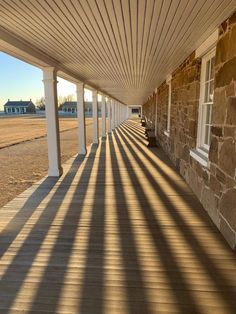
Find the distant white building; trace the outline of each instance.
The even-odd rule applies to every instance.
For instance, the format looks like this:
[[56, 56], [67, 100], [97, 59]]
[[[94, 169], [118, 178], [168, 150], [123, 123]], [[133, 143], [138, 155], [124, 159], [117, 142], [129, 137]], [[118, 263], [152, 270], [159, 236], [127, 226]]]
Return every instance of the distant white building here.
[[127, 113], [128, 117], [137, 117], [142, 115], [142, 106], [134, 105], [130, 105], [132, 106], [128, 106], [127, 111], [128, 111]]
[[[61, 109], [63, 113], [76, 113], [77, 111], [77, 102], [75, 101], [67, 101], [62, 104]], [[85, 102], [85, 114], [88, 116], [92, 114], [92, 102]]]
[[76, 113], [77, 111], [77, 102], [75, 101], [67, 101], [63, 103], [61, 107], [61, 109], [63, 112], [64, 113]]
[[8, 101], [4, 106], [4, 110], [5, 114], [23, 114], [32, 113], [36, 113], [36, 108], [34, 104], [31, 100], [27, 101], [12, 101], [8, 100]]

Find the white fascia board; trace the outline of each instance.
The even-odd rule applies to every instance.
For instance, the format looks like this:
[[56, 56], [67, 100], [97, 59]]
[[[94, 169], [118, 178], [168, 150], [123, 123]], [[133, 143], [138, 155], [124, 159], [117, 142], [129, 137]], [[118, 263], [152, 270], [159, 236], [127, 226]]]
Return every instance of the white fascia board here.
[[195, 55], [196, 58], [200, 58], [201, 57], [213, 48], [216, 44], [218, 40], [219, 32], [217, 28], [196, 50]]
[[170, 84], [172, 79], [172, 74], [168, 74], [166, 77], [166, 84]]

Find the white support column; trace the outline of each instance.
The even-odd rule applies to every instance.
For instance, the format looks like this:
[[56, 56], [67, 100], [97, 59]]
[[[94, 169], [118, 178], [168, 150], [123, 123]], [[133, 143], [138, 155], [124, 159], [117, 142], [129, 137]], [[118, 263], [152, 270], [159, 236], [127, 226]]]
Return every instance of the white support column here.
[[117, 114], [118, 118], [118, 121], [117, 122], [119, 127], [120, 123], [120, 104], [118, 101], [117, 105], [118, 115]]
[[114, 125], [116, 129], [117, 126], [117, 103], [118, 102], [114, 101], [114, 114], [115, 112], [114, 119]]
[[96, 144], [98, 143], [98, 99], [97, 92], [95, 89], [92, 93], [93, 109], [92, 108], [93, 112], [93, 143]]
[[119, 101], [119, 126], [121, 123], [121, 103]]
[[129, 119], [129, 106], [127, 106], [126, 111], [126, 119]]
[[86, 155], [86, 136], [85, 121], [84, 102], [84, 84], [82, 83], [78, 83], [76, 84], [77, 90], [77, 109], [78, 129], [78, 154]]
[[108, 123], [108, 131], [109, 135], [111, 132], [111, 128], [112, 130], [111, 125], [111, 101], [108, 97], [107, 104], [107, 109]]
[[115, 128], [115, 101], [113, 100], [111, 100], [111, 129], [114, 130]]
[[106, 96], [102, 95], [101, 113], [102, 119], [102, 138], [105, 138], [106, 136], [106, 104], [105, 97]]
[[119, 123], [119, 106], [117, 100], [115, 103], [115, 127], [118, 127]]
[[59, 130], [58, 110], [57, 87], [57, 75], [55, 67], [45, 67], [43, 70], [43, 78], [45, 98], [46, 121], [47, 129], [48, 158], [48, 176], [53, 177], [59, 177], [63, 171], [61, 165], [60, 141]]

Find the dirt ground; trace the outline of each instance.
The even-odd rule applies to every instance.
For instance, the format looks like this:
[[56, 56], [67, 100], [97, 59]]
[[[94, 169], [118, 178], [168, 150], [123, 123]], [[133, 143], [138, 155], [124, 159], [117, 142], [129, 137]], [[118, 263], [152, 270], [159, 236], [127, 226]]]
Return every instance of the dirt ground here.
[[[46, 124], [45, 117], [36, 115], [29, 116], [25, 116], [21, 117], [17, 116], [13, 117], [0, 117], [0, 148], [7, 147], [14, 144], [28, 140], [39, 138], [46, 135]], [[60, 131], [65, 131], [77, 127], [77, 119], [73, 117], [66, 117], [64, 118], [60, 118]], [[86, 121], [87, 125], [92, 123], [92, 118], [87, 118]]]
[[[12, 118], [0, 118], [0, 145], [4, 146], [4, 148], [0, 148], [0, 207], [8, 202], [47, 174], [48, 163], [47, 156], [47, 146], [45, 122], [44, 118], [29, 117], [21, 118], [16, 117]], [[60, 132], [62, 163], [77, 153], [78, 142], [77, 137], [76, 118], [60, 118]], [[86, 123], [87, 145], [92, 144], [92, 118], [87, 118]], [[100, 128], [100, 135], [101, 133], [101, 123], [99, 120]]]

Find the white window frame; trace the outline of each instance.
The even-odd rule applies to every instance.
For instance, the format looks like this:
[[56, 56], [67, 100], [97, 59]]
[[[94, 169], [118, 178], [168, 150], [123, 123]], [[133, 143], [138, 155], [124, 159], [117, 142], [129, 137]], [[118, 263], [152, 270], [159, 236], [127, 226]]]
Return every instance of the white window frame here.
[[[205, 88], [203, 92], [202, 85], [205, 80], [203, 80], [205, 72], [202, 67], [201, 72], [201, 80], [199, 106], [198, 124], [197, 139], [197, 144], [195, 149], [190, 150], [190, 156], [199, 162], [199, 163], [205, 167], [209, 167], [209, 161], [208, 157], [210, 152], [206, 149], [202, 149], [200, 140], [202, 135], [201, 133], [202, 115], [200, 111], [202, 110], [201, 104], [204, 96]], [[208, 56], [212, 53], [216, 51], [216, 45], [218, 38], [218, 29], [216, 29], [201, 45], [196, 51], [195, 54], [195, 58], [203, 58], [203, 62], [204, 61], [204, 57]], [[206, 64], [205, 62], [205, 66], [206, 68]]]
[[[205, 129], [203, 125], [204, 122], [206, 118], [204, 114], [203, 106], [206, 104], [204, 100], [205, 94], [205, 86], [206, 80], [205, 82], [206, 70], [206, 66], [208, 61], [214, 57], [216, 52], [216, 48], [215, 47], [212, 49], [202, 57], [201, 75], [200, 84], [200, 93], [199, 106], [198, 121], [197, 142], [197, 150], [204, 156], [208, 158], [209, 150], [210, 146], [204, 143], [205, 133]], [[213, 101], [208, 103], [211, 104], [211, 109], [210, 114], [211, 116], [212, 112]]]
[[168, 86], [168, 98], [167, 115], [167, 121], [166, 130], [164, 132], [165, 135], [169, 137], [170, 135], [170, 129], [171, 113], [171, 81], [172, 77], [170, 74], [169, 77], [168, 75], [166, 79], [166, 83]]

